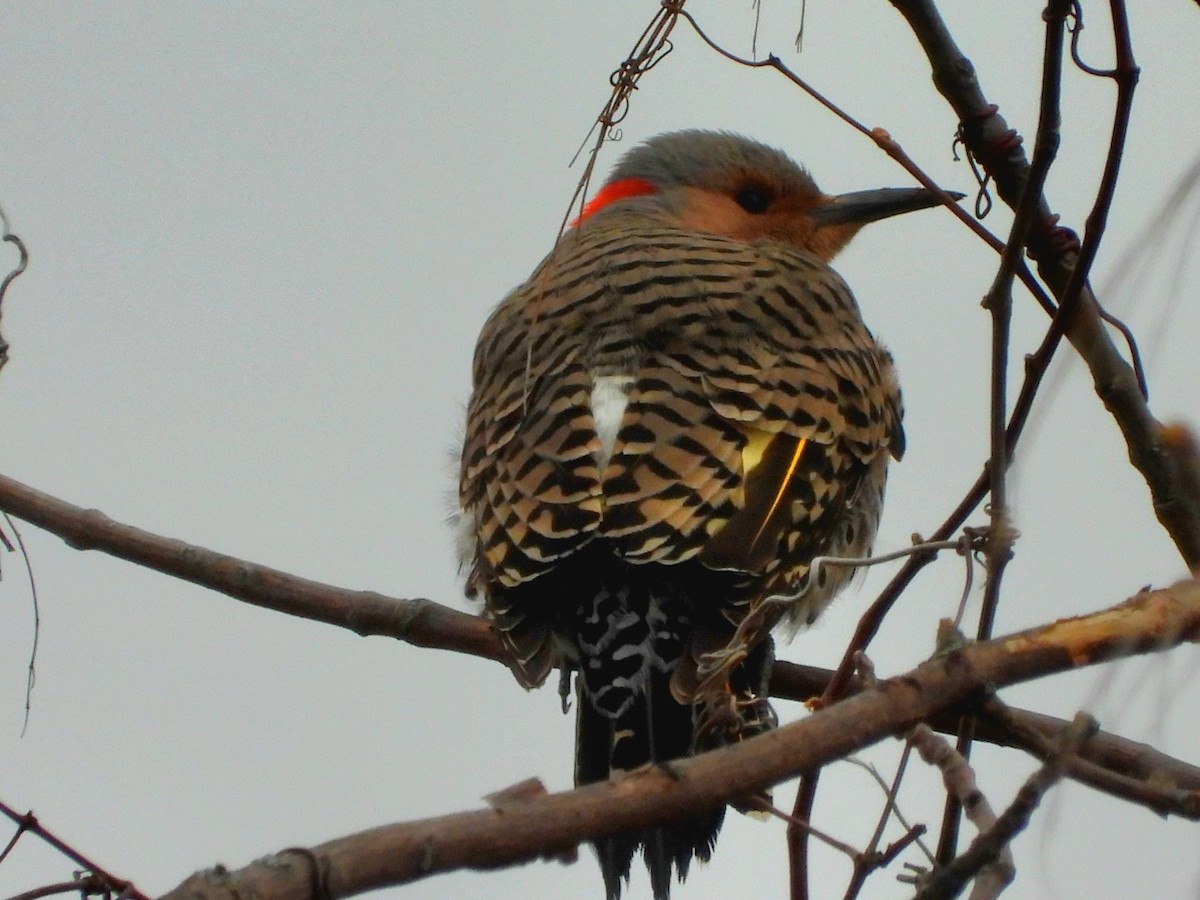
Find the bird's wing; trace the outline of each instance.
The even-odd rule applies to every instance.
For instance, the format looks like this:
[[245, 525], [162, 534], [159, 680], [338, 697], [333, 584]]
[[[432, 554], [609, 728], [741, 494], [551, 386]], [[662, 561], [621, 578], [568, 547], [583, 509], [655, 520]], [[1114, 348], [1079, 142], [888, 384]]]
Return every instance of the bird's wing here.
[[698, 609], [687, 644], [672, 676], [672, 690], [679, 702], [708, 702], [725, 696], [743, 661], [786, 613], [795, 624], [811, 620], [850, 577], [852, 569], [825, 566], [808, 578], [815, 556], [863, 556], [869, 551], [878, 524], [888, 453], [902, 453], [901, 404], [890, 358], [864, 327], [851, 293], [835, 272], [816, 259], [783, 248], [680, 236], [690, 247], [682, 255], [694, 277], [648, 288], [637, 319], [650, 337], [637, 364], [612, 454], [602, 474], [603, 504], [599, 530], [629, 562], [679, 564], [692, 560], [709, 569], [743, 574], [740, 584], [712, 594], [707, 609]]
[[708, 567], [765, 576], [795, 556], [828, 551], [829, 535], [873, 460], [902, 446], [899, 396], [888, 355], [864, 327], [849, 289], [832, 270], [812, 257], [772, 245], [753, 245], [681, 232], [678, 270], [661, 269], [659, 281], [647, 281], [637, 298], [639, 331], [645, 336], [612, 455], [603, 473], [602, 534], [619, 542], [622, 555], [633, 562], [675, 563], [696, 557]]

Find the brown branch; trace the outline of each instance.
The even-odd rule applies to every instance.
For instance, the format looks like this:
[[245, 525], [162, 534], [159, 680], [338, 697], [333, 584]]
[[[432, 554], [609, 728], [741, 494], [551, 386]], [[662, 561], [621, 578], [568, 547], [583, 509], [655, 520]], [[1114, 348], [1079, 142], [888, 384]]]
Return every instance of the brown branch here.
[[377, 828], [301, 851], [284, 851], [235, 872], [221, 869], [196, 874], [165, 896], [171, 900], [233, 899], [250, 895], [262, 900], [312, 897], [315, 888], [322, 897], [339, 898], [464, 867], [493, 868], [547, 857], [568, 858], [581, 842], [690, 816], [736, 797], [751, 795], [796, 774], [825, 764], [909, 728], [933, 714], [1001, 687], [1134, 654], [1164, 651], [1184, 641], [1200, 641], [1200, 581], [1189, 580], [1163, 590], [1144, 592], [1113, 608], [949, 652], [803, 720], [738, 744], [669, 765], [642, 768], [614, 781], [493, 808]]
[[[130, 900], [150, 900], [147, 896], [136, 888], [132, 882], [116, 877], [110, 873], [43, 826], [32, 812], [20, 813], [0, 801], [0, 813], [8, 818], [17, 825], [17, 831], [4, 851], [4, 856], [14, 847], [18, 839], [24, 834], [34, 835], [89, 873], [88, 877], [73, 883], [76, 891], [94, 884], [98, 891], [115, 892]], [[45, 896], [49, 893], [60, 893], [64, 891], [52, 890], [55, 886], [48, 886], [29, 892], [27, 896]]]
[[988, 561], [988, 579], [977, 639], [990, 638], [999, 596], [999, 588], [1004, 567], [1009, 558], [1013, 535], [1009, 527], [1006, 476], [1011, 457], [1007, 431], [1007, 376], [1012, 306], [1012, 281], [1035, 220], [1043, 188], [1059, 148], [1061, 69], [1064, 47], [1065, 22], [1072, 0], [1052, 0], [1042, 15], [1046, 25], [1040, 112], [1033, 158], [996, 275], [983, 304], [992, 314], [991, 401], [989, 413], [991, 525], [986, 550]]
[[[927, 858], [932, 858], [927, 848], [920, 840], [928, 828], [923, 824], [911, 826], [900, 812], [897, 799], [912, 751], [912, 745], [909, 741], [903, 749], [891, 783], [886, 782], [873, 765], [851, 757], [848, 761], [862, 768], [870, 774], [885, 793], [886, 801], [866, 848], [855, 856], [853, 868], [843, 896], [843, 900], [856, 900], [867, 880], [873, 872], [890, 864], [907, 845], [916, 842]], [[888, 823], [892, 816], [905, 828], [905, 835], [880, 854], [878, 848]], [[870, 687], [877, 687], [878, 681], [873, 663], [864, 652], [858, 655], [858, 672], [864, 684]], [[793, 866], [790, 872], [793, 880], [790, 886], [793, 894], [807, 894], [807, 878]], [[805, 783], [815, 785], [815, 778], [809, 777], [798, 789], [798, 802], [812, 803], [806, 795]], [[800, 850], [806, 857], [807, 845], [801, 845]], [[913, 727], [929, 730], [925, 724]]]
[[[1079, 757], [1068, 764], [1067, 774], [1074, 779], [1110, 794], [1140, 804], [1161, 814], [1172, 814], [1200, 821], [1200, 768], [1165, 754], [1147, 744], [1100, 731], [1079, 752]], [[1070, 722], [1055, 716], [1004, 706], [1005, 716], [999, 717], [990, 702], [982, 708], [985, 716], [977, 721], [975, 739], [998, 746], [1022, 749], [1043, 760], [1047, 759], [1054, 741], [1060, 741]], [[771, 677], [771, 697], [801, 701], [820, 696], [833, 677], [832, 670], [777, 661]], [[955, 734], [964, 711], [950, 708], [928, 719], [930, 727], [945, 734]], [[856, 681], [848, 685], [848, 695], [859, 693], [863, 686]]]
[[[854, 861], [854, 866], [842, 900], [856, 900], [870, 875], [875, 871], [887, 866], [910, 844], [916, 843], [929, 859], [933, 858], [921, 840], [927, 829], [923, 823], [911, 825], [900, 812], [897, 798], [906, 771], [912, 748], [910, 743], [903, 749], [891, 783], [886, 782], [873, 765], [853, 758], [847, 761], [858, 765], [869, 773], [885, 793], [886, 801], [866, 849]], [[894, 816], [905, 831], [901, 838], [893, 842], [881, 853], [878, 848], [889, 821]]]
[[418, 646], [450, 650], [498, 660], [502, 658], [499, 644], [488, 621], [423, 599], [398, 599], [367, 591], [355, 591], [320, 583], [116, 522], [98, 510], [76, 507], [0, 474], [0, 509], [61, 537], [69, 546], [81, 550], [97, 550], [264, 608], [345, 628], [363, 636], [380, 635], [396, 638]]
[[42, 898], [61, 894], [78, 893], [82, 899], [94, 894], [111, 893], [112, 887], [95, 876], [86, 876], [76, 880], [49, 884], [10, 896], [7, 900], [38, 900]]
[[[990, 454], [988, 463], [990, 504], [988, 510], [990, 522], [985, 546], [987, 575], [976, 634], [978, 640], [990, 639], [999, 605], [1003, 575], [1010, 560], [1016, 533], [1012, 527], [1008, 503], [1007, 474], [1013, 452], [1008, 442], [1007, 411], [1007, 386], [1013, 300], [1012, 281], [1036, 220], [1039, 202], [1060, 144], [1060, 121], [1061, 75], [1067, 17], [1072, 0], [1052, 0], [1043, 13], [1045, 28], [1041, 98], [1033, 159], [1000, 261], [999, 267], [982, 305], [991, 312], [992, 324], [989, 421]], [[943, 865], [955, 858], [962, 804], [952, 791], [946, 794], [937, 858]], [[976, 720], [967, 716], [958, 730], [957, 751], [966, 762], [970, 757]]]
[[[1140, 70], [1134, 61], [1131, 38], [1123, 0], [1110, 0], [1116, 59], [1116, 68], [1108, 73], [1086, 68], [1090, 74], [1113, 78], [1117, 85], [1117, 98], [1108, 152], [1096, 199], [1086, 221], [1084, 238], [1077, 257], [1071, 265], [1068, 281], [1062, 290], [1060, 307], [1051, 324], [1051, 333], [1067, 333], [1082, 299], [1088, 276], [1106, 230], [1107, 218], [1116, 189], [1132, 108], [1133, 93], [1140, 76]], [[1083, 26], [1081, 7], [1076, 3], [1076, 39]], [[1073, 59], [1078, 57], [1073, 39]], [[1036, 259], [1036, 248], [1030, 248]]]
[[[1114, 796], [1123, 798], [1163, 815], [1174, 814], [1200, 821], [1200, 787], [1193, 783], [1189, 788], [1179, 784], [1171, 775], [1142, 764], [1127, 765], [1124, 760], [1106, 760], [1105, 766], [1097, 762], [1111, 748], [1106, 747], [1098, 753], [1086, 744], [1061, 760], [1065, 774], [1077, 781]], [[1026, 714], [1018, 714], [993, 696], [983, 705], [984, 714], [1015, 736], [1026, 750], [1045, 763], [1060, 757], [1060, 748], [1069, 738], [1069, 729], [1057, 729], [1054, 736], [1031, 726]], [[1103, 741], [1108, 737], [1097, 732], [1095, 737]], [[1142, 769], [1135, 775], [1130, 772], [1134, 769]]]
[[[487, 620], [426, 600], [402, 600], [367, 591], [353, 591], [315, 582], [116, 522], [98, 511], [77, 507], [0, 474], [0, 509], [58, 536], [75, 548], [97, 550], [200, 585], [250, 604], [344, 628], [359, 634], [398, 638], [416, 646], [464, 653], [494, 660], [502, 659], [500, 644]], [[1200, 769], [1161, 753], [1151, 747], [1118, 736], [1101, 734], [1089, 742], [1083, 754], [1093, 763], [1137, 780], [1165, 779], [1184, 791], [1200, 791]], [[1024, 731], [984, 719], [976, 737], [1000, 745], [1036, 750], [1027, 736], [1031, 731], [1050, 741], [1068, 725], [1063, 719], [1015, 709], [1009, 711]], [[771, 672], [772, 697], [803, 702], [826, 692], [834, 675], [830, 670], [778, 661]], [[930, 722], [936, 729], [953, 734], [962, 711], [951, 710]], [[861, 685], [851, 679], [845, 689], [850, 693], [861, 691]]]
[[[1130, 458], [1149, 486], [1157, 516], [1190, 568], [1200, 564], [1200, 498], [1179, 478], [1162, 454], [1161, 426], [1149, 410], [1133, 369], [1121, 356], [1105, 328], [1096, 299], [1082, 278], [1078, 283], [1078, 305], [1067, 323], [1067, 337], [1089, 367], [1097, 394], [1116, 421], [1128, 446]], [[932, 0], [889, 0], [906, 20], [930, 61], [935, 85], [959, 118], [965, 143], [994, 181], [1001, 198], [1015, 209], [1029, 173], [1029, 163], [1018, 139], [996, 107], [987, 101], [971, 64], [951, 37]], [[1053, 227], [1057, 220], [1043, 197], [1037, 207], [1045, 239], [1030, 245], [1040, 275], [1062, 303], [1077, 290], [1071, 282], [1078, 255], [1062, 229]], [[1115, 173], [1114, 162], [1123, 140], [1123, 122], [1137, 70], [1122, 32], [1124, 16], [1113, 16], [1118, 46], [1118, 68], [1123, 74], [1119, 83], [1118, 106], [1106, 172]], [[1107, 210], [1105, 196], [1112, 185], [1105, 184], [1091, 220], [1100, 225]]]
[[[808, 900], [808, 834], [803, 830], [789, 827], [786, 834], [789, 862], [789, 897], [793, 900]], [[811, 817], [815, 802], [821, 769], [817, 768], [802, 769], [793, 808], [792, 817], [798, 820], [805, 820]]]

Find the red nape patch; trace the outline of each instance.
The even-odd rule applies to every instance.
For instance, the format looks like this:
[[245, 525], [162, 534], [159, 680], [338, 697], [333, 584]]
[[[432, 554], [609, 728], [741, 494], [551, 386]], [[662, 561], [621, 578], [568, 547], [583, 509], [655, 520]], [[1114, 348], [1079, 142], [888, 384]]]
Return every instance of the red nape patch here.
[[572, 228], [612, 203], [631, 197], [640, 196], [656, 193], [657, 189], [652, 183], [645, 179], [637, 178], [626, 178], [605, 185], [584, 207], [580, 215], [570, 223]]

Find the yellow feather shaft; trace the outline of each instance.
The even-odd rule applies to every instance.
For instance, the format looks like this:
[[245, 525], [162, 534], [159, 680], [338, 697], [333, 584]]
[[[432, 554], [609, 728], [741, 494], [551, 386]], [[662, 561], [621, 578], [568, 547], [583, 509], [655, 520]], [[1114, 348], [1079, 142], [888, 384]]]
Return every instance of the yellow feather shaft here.
[[785, 475], [781, 482], [778, 490], [752, 541], [750, 547], [754, 547], [782, 501], [802, 456], [807, 443], [808, 438], [800, 438]]

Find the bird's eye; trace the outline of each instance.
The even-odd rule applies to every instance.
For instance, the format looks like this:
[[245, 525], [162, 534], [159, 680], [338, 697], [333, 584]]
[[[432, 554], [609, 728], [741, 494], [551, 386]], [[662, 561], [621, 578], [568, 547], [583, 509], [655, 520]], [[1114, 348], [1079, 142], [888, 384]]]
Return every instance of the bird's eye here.
[[768, 209], [773, 198], [772, 192], [767, 188], [761, 185], [749, 185], [739, 189], [735, 195], [736, 202], [746, 211], [752, 214], [762, 214]]

